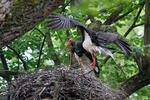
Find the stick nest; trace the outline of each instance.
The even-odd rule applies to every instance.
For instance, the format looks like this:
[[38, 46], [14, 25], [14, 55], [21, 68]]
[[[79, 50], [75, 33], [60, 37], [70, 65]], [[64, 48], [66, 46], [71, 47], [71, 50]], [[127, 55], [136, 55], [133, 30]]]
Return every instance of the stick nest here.
[[41, 71], [27, 72], [26, 74], [20, 75], [17, 79], [13, 81], [11, 86], [10, 86], [8, 95], [9, 99], [10, 100], [99, 100], [103, 99], [102, 100], [110, 94], [103, 93], [106, 91], [106, 92], [109, 91], [107, 87], [103, 86], [102, 87], [102, 83], [94, 77], [88, 74], [82, 74], [77, 70], [71, 70], [67, 67], [63, 67], [61, 68], [57, 68], [51, 71]]

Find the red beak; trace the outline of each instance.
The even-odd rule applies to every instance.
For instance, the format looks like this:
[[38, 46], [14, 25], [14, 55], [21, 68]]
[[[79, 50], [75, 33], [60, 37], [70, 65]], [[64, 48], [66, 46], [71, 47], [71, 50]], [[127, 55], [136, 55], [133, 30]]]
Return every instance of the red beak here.
[[63, 51], [67, 49], [66, 48], [70, 46], [72, 41], [72, 39], [69, 39], [68, 43], [67, 44], [63, 50]]

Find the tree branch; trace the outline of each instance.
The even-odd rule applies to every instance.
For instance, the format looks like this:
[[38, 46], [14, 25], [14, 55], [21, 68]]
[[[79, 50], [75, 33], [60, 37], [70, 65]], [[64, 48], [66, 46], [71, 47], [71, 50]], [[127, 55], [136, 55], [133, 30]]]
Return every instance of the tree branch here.
[[124, 35], [125, 38], [132, 30], [134, 28], [140, 14], [144, 6], [144, 3], [141, 8], [139, 10], [135, 19], [133, 23]]
[[27, 64], [26, 63], [18, 52], [13, 48], [8, 45], [6, 46], [10, 49], [16, 54], [23, 64], [24, 70], [28, 70]]
[[[0, 49], [0, 56], [3, 66], [4, 70], [9, 70], [6, 60], [6, 59], [2, 51], [2, 49]], [[8, 82], [12, 81], [11, 80], [10, 75], [8, 72], [5, 72], [3, 75], [3, 79], [4, 77], [7, 81]]]
[[123, 14], [116, 18], [115, 19], [113, 22], [115, 22], [126, 16], [134, 10], [132, 9], [127, 12]]
[[144, 25], [144, 23], [140, 23], [142, 24], [138, 24], [134, 25], [134, 28], [140, 26]]
[[[0, 38], [0, 48], [1, 48], [5, 45], [7, 45], [13, 41], [17, 38], [23, 35], [28, 31], [30, 30], [42, 21], [53, 11], [57, 8], [59, 8], [57, 7], [65, 1], [63, 0], [24, 0], [20, 1], [12, 0], [6, 0], [9, 1], [14, 1], [14, 3], [9, 6], [9, 3], [7, 4], [10, 8], [8, 13], [6, 14], [9, 15], [4, 17], [5, 21], [0, 21], [0, 31], [1, 29]], [[11, 6], [12, 5], [14, 6]]]
[[108, 25], [112, 24], [112, 23], [117, 16], [121, 13], [123, 9], [123, 5], [121, 5], [118, 9], [111, 14], [104, 23], [104, 25]]
[[45, 35], [43, 40], [42, 43], [40, 51], [39, 58], [37, 64], [37, 68], [41, 67], [40, 66], [40, 63], [42, 52], [46, 38], [46, 35]]
[[45, 35], [39, 28], [35, 27], [35, 28], [41, 35], [45, 36]]
[[139, 89], [149, 84], [150, 84], [150, 74], [148, 73], [139, 73], [135, 75], [130, 78], [122, 83], [119, 88], [120, 89], [124, 91], [127, 95], [128, 97], [130, 95]]
[[145, 4], [145, 16], [144, 31], [144, 46], [146, 46], [146, 48], [144, 48], [144, 52], [145, 56], [143, 60], [143, 66], [144, 64], [143, 69], [144, 69], [148, 71], [149, 73], [150, 71], [150, 54], [149, 56], [150, 52], [150, 46], [147, 45], [150, 45], [150, 12], [149, 14], [150, 10], [150, 0], [145, 0], [146, 4], [145, 2], [146, 6]]
[[62, 11], [60, 12], [65, 12], [65, 8], [70, 4], [72, 0], [70, 0], [66, 5], [64, 4], [62, 8]]

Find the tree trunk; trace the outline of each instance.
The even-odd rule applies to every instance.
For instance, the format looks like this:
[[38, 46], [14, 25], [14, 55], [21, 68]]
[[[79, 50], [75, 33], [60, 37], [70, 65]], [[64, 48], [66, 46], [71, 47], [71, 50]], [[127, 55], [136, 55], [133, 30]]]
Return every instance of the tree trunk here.
[[150, 72], [150, 0], [146, 0], [145, 5], [146, 3], [145, 8], [145, 18], [144, 33], [144, 44], [146, 48], [145, 49], [145, 58], [144, 56], [145, 60], [144, 58], [143, 61], [144, 66], [143, 70], [147, 70], [147, 72]]
[[0, 48], [1, 48], [9, 43], [13, 41], [17, 38], [21, 36], [34, 27], [47, 17], [49, 14], [50, 13], [55, 10], [58, 6], [64, 2], [64, 0], [1, 0], [0, 3]]
[[54, 48], [51, 37], [51, 33], [49, 32], [47, 32], [46, 35], [47, 35], [48, 45], [49, 51], [50, 49], [49, 54], [50, 58], [54, 61], [55, 65], [60, 65], [61, 64], [59, 58], [57, 54], [55, 53]]

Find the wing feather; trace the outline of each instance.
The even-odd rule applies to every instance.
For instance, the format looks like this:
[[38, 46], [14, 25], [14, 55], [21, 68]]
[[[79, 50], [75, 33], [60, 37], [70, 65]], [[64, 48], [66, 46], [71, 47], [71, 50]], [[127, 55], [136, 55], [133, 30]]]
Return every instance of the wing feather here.
[[81, 23], [72, 19], [70, 19], [62, 15], [56, 14], [52, 14], [46, 19], [50, 19], [50, 21], [46, 22], [45, 28], [46, 27], [53, 27], [50, 29], [54, 30], [53, 29], [59, 30], [64, 28], [68, 28], [81, 27], [85, 29], [86, 31], [87, 28]]

